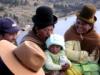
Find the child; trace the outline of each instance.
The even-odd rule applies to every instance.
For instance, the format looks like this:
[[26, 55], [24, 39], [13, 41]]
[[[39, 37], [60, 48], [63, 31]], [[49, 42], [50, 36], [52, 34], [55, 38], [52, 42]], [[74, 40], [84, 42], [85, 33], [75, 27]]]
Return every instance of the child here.
[[65, 45], [64, 38], [61, 36], [56, 34], [52, 34], [46, 41], [47, 50], [45, 52], [47, 59], [45, 63], [46, 75], [65, 75], [65, 71], [71, 66], [71, 62], [69, 61], [65, 55], [64, 48], [65, 50]]

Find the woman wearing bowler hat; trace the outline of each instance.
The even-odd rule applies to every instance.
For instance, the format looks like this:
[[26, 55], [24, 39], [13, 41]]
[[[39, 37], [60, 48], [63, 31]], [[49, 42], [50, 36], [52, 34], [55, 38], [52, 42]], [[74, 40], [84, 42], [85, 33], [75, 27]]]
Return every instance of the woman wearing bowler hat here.
[[99, 70], [98, 61], [100, 57], [100, 39], [98, 35], [94, 29], [94, 25], [95, 27], [94, 23], [95, 23], [97, 19], [95, 15], [96, 11], [96, 7], [92, 4], [87, 4], [85, 5], [84, 5], [81, 11], [77, 13], [77, 18], [75, 24], [71, 26], [71, 28], [67, 31], [66, 31], [64, 36], [65, 38], [66, 44], [66, 48], [65, 52], [66, 52], [68, 58], [72, 61], [74, 66], [81, 71], [83, 75], [100, 75]]
[[45, 44], [44, 43], [46, 39], [50, 36], [51, 33], [52, 35], [56, 22], [57, 22], [57, 18], [54, 14], [53, 16], [53, 12], [51, 8], [47, 6], [41, 6], [37, 8], [36, 13], [32, 18], [32, 23], [33, 21], [34, 25], [32, 29], [28, 34], [28, 35], [25, 36], [23, 40], [23, 41], [28, 40], [32, 41], [33, 42], [43, 50], [45, 50]]
[[[54, 28], [57, 21], [57, 18], [54, 14], [53, 16], [53, 12], [51, 8], [47, 6], [41, 6], [37, 8], [36, 13], [32, 18], [32, 23], [33, 21], [34, 25], [31, 31], [29, 31], [29, 33], [23, 38], [22, 42], [29, 41], [33, 42], [34, 44], [35, 45], [31, 47], [35, 48], [39, 47], [41, 50], [41, 51], [45, 52], [43, 51], [46, 50], [45, 43], [46, 39], [53, 33]], [[38, 49], [37, 50], [39, 53]]]

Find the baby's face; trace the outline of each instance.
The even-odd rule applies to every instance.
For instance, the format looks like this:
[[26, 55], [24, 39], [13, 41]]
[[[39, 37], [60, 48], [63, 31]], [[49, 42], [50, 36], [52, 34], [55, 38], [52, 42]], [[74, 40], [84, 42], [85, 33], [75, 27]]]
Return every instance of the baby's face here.
[[49, 47], [49, 51], [55, 54], [56, 54], [61, 50], [61, 46], [57, 45], [52, 45]]

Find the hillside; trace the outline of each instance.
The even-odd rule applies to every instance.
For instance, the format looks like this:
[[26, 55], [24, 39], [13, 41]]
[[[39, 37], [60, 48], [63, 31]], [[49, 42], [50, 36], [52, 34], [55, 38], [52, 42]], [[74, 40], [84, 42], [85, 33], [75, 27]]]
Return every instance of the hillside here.
[[54, 11], [54, 14], [58, 16], [57, 17], [61, 18], [62, 17], [72, 14], [76, 11], [80, 9], [82, 9], [80, 8], [84, 5], [82, 4], [89, 3], [94, 3], [97, 7], [97, 9], [100, 9], [100, 1], [98, 0], [0, 0], [0, 16], [2, 17], [9, 16], [15, 19], [21, 27], [23, 27], [28, 24], [32, 24], [31, 19], [32, 15], [34, 15], [37, 7], [41, 6], [42, 5], [50, 6]]

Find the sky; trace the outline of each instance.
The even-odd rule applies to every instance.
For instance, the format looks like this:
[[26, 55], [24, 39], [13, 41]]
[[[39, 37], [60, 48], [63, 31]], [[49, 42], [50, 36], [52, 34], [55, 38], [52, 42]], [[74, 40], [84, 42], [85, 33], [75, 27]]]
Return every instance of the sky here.
[[[65, 31], [72, 25], [73, 25], [74, 21], [75, 23], [76, 17], [75, 15], [71, 15], [64, 18], [60, 19], [59, 19], [55, 26], [54, 33], [61, 34], [59, 35], [64, 35]], [[97, 17], [97, 21], [95, 23], [95, 30], [98, 31], [96, 32], [100, 34], [100, 10], [98, 10], [95, 15]], [[66, 18], [68, 19], [65, 19]]]

